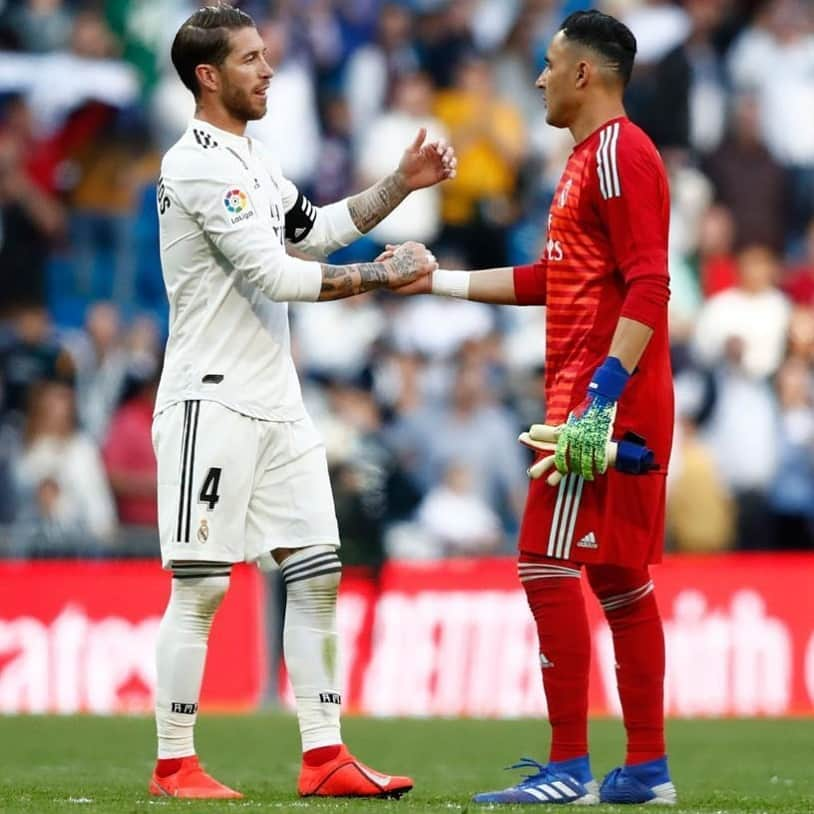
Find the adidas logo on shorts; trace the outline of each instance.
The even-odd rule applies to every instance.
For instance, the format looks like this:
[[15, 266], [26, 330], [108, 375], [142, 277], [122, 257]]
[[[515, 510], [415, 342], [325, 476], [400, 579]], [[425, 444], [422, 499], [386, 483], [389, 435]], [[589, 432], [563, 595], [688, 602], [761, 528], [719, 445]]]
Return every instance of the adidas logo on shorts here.
[[576, 547], [580, 548], [593, 549], [598, 549], [598, 543], [595, 536], [594, 532], [590, 532], [587, 534], [576, 543]]

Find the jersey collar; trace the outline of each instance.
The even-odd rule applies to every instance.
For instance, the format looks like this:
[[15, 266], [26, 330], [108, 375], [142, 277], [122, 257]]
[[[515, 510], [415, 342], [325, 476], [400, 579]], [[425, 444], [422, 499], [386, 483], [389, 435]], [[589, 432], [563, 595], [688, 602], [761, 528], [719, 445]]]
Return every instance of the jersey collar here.
[[201, 130], [210, 134], [218, 143], [247, 153], [251, 152], [251, 139], [246, 136], [239, 136], [235, 134], [217, 127], [206, 121], [197, 118], [193, 118], [188, 126], [190, 130], [194, 129]]
[[606, 127], [616, 122], [620, 122], [629, 118], [625, 115], [621, 115], [607, 120], [604, 122], [588, 135], [584, 137], [581, 141], [575, 144], [572, 149], [572, 152], [575, 152], [588, 143], [602, 130]]

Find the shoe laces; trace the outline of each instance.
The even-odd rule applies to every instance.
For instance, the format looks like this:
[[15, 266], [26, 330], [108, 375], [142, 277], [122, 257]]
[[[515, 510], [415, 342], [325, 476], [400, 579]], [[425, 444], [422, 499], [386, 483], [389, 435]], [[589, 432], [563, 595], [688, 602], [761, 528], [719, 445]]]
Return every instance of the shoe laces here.
[[624, 771], [623, 767], [616, 767], [607, 774], [602, 784], [603, 787], [618, 784], [619, 779], [624, 775], [630, 777], [630, 775]]
[[503, 770], [532, 770], [531, 773], [525, 775], [524, 779], [518, 783], [518, 787], [522, 787], [534, 785], [543, 781], [545, 777], [551, 774], [551, 770], [545, 765], [529, 757], [523, 757], [518, 762], [507, 767]]

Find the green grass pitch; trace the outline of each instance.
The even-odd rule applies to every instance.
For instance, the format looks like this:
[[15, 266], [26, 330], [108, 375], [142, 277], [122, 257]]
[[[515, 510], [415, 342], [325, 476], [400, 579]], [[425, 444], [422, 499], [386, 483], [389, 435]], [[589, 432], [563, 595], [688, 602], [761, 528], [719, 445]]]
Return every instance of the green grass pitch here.
[[[203, 761], [216, 777], [246, 793], [246, 800], [227, 802], [192, 802], [152, 798], [145, 794], [153, 755], [153, 722], [148, 718], [38, 717], [0, 717], [0, 812], [6, 814], [52, 812], [117, 812], [237, 812], [255, 810], [305, 812], [424, 812], [529, 811], [528, 805], [494, 808], [467, 805], [471, 793], [509, 785], [520, 774], [500, 770], [523, 755], [544, 758], [547, 746], [547, 725], [544, 721], [396, 720], [345, 719], [344, 738], [360, 758], [381, 771], [408, 774], [416, 779], [416, 789], [399, 801], [299, 800], [294, 793], [299, 759], [297, 727], [293, 717], [276, 713], [234, 717], [201, 715], [196, 742]], [[769, 812], [812, 814], [814, 807], [814, 720], [710, 721], [672, 721], [668, 729], [673, 776], [681, 803], [671, 810], [677, 813], [730, 814]], [[598, 777], [619, 761], [623, 742], [620, 722], [601, 720], [592, 722], [593, 764]], [[630, 807], [599, 806], [591, 810], [602, 814], [632, 812]]]

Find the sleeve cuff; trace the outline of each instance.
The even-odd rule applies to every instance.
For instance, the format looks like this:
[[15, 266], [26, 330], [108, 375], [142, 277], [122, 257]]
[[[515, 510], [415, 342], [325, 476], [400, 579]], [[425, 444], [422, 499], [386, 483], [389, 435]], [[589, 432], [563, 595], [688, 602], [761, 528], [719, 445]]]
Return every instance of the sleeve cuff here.
[[330, 209], [336, 210], [331, 212], [331, 220], [336, 230], [335, 234], [344, 247], [362, 237], [363, 233], [356, 227], [351, 216], [348, 205], [348, 198], [323, 208], [323, 211]]
[[546, 298], [545, 283], [545, 274], [540, 274], [537, 263], [513, 267], [513, 276], [516, 302], [520, 305], [545, 305]]

